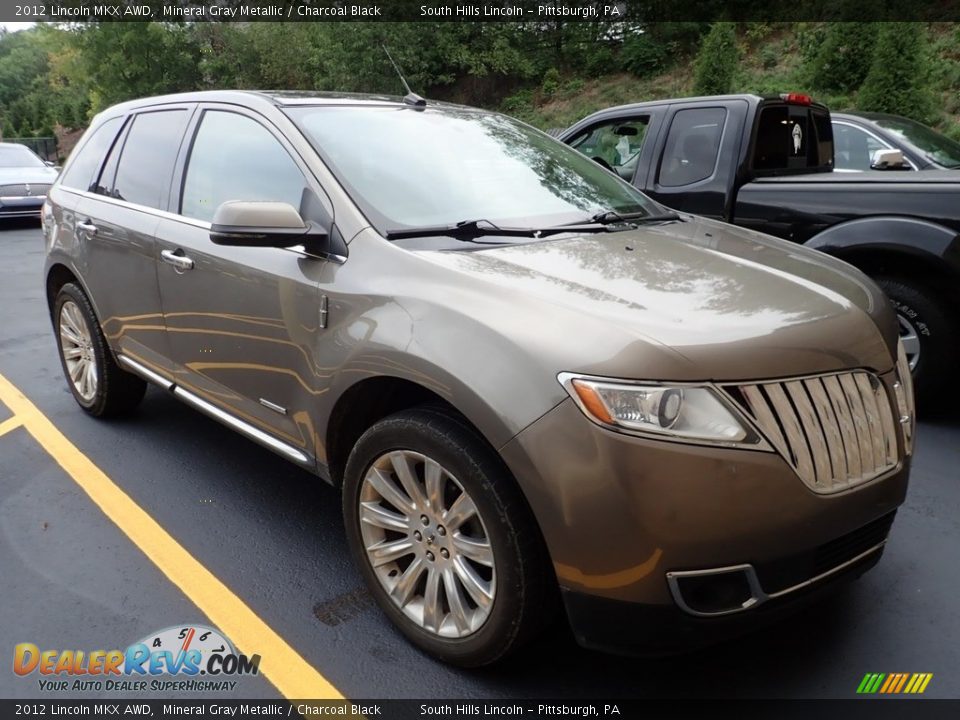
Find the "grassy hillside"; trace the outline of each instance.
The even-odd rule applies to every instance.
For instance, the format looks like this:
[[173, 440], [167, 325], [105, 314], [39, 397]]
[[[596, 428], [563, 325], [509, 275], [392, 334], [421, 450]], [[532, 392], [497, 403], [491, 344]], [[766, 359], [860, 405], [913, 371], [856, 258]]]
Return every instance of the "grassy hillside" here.
[[[655, 99], [693, 95], [694, 55], [673, 57], [671, 66], [658, 74], [643, 76], [621, 73], [586, 79], [575, 76], [555, 76], [546, 79], [541, 87], [519, 91], [504, 100], [501, 109], [544, 129], [567, 126], [590, 113], [609, 106]], [[732, 91], [765, 94], [792, 91], [808, 93], [835, 111], [857, 109], [857, 93], [831, 93], [816, 89], [811, 78], [810, 59], [823, 32], [824, 24], [797, 23], [785, 28], [773, 28], [757, 23], [741, 29], [738, 40], [741, 60]], [[934, 125], [960, 142], [960, 31], [955, 24], [932, 24], [928, 33], [931, 57], [930, 70], [932, 84], [940, 103], [940, 120]]]

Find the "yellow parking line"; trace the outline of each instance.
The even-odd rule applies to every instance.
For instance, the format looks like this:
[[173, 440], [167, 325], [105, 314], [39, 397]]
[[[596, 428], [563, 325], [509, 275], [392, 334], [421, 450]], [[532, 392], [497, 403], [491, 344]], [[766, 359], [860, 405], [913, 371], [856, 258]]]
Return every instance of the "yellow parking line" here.
[[22, 420], [15, 416], [0, 423], [0, 437], [11, 431], [19, 427], [23, 424]]
[[16, 416], [0, 425], [1, 431], [16, 418], [27, 430], [135, 545], [229, 638], [245, 653], [261, 655], [260, 669], [287, 699], [344, 699], [340, 692], [260, 618], [236, 595], [195, 558], [91, 461], [72, 444], [34, 404], [4, 377], [0, 374], [0, 399]]

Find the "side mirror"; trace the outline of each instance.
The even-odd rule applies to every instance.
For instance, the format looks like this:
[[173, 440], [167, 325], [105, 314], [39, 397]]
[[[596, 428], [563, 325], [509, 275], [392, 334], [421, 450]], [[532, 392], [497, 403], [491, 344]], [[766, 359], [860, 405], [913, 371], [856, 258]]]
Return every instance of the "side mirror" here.
[[880, 170], [895, 170], [910, 169], [901, 150], [897, 149], [878, 149], [873, 154], [871, 161], [871, 169]]
[[286, 248], [302, 244], [311, 239], [318, 240], [327, 236], [327, 231], [311, 224], [305, 223], [296, 209], [288, 203], [268, 201], [226, 201], [218, 207], [212, 220], [210, 239], [214, 244], [230, 246]]

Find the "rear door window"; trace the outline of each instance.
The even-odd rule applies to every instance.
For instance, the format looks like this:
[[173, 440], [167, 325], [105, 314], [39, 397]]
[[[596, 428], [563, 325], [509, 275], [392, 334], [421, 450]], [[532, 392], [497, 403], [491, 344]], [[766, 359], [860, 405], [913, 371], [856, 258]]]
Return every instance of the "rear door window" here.
[[298, 166], [277, 138], [261, 124], [251, 118], [234, 112], [207, 110], [204, 114], [193, 144], [185, 175], [181, 207], [181, 215], [209, 222], [220, 204], [229, 200], [264, 201], [282, 201], [299, 209], [306, 181]]
[[[114, 198], [157, 209], [165, 209], [165, 201], [178, 151], [188, 119], [188, 112], [184, 110], [167, 110], [142, 113], [136, 116], [124, 142], [110, 194]], [[108, 182], [108, 178], [101, 178], [100, 186]]]
[[725, 108], [693, 108], [680, 110], [674, 115], [666, 142], [660, 169], [659, 184], [666, 187], [679, 187], [702, 181], [712, 176], [715, 172], [727, 112]]
[[122, 124], [123, 117], [116, 117], [106, 121], [96, 129], [87, 141], [76, 151], [77, 155], [70, 163], [61, 180], [61, 185], [70, 188], [86, 191], [90, 190], [104, 157], [112, 145]]

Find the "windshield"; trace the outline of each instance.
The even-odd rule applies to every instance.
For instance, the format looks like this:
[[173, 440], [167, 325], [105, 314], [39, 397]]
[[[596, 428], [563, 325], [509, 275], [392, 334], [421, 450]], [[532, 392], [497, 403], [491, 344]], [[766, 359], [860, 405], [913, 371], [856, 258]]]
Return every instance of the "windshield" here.
[[21, 145], [11, 144], [0, 146], [0, 167], [7, 168], [30, 167], [45, 167], [44, 162], [26, 147]]
[[877, 125], [902, 138], [924, 152], [929, 159], [936, 163], [949, 168], [960, 168], [960, 145], [934, 130], [918, 122], [905, 118], [873, 118]]
[[627, 183], [564, 144], [504, 116], [472, 110], [438, 109], [415, 110], [407, 108], [308, 107], [287, 109], [355, 201], [381, 231], [406, 227], [433, 226], [484, 220], [499, 226], [530, 227], [586, 221], [597, 212], [613, 210], [618, 213], [661, 213], [662, 209]]

